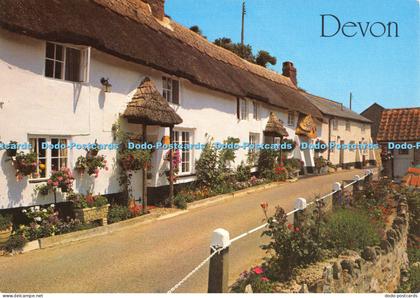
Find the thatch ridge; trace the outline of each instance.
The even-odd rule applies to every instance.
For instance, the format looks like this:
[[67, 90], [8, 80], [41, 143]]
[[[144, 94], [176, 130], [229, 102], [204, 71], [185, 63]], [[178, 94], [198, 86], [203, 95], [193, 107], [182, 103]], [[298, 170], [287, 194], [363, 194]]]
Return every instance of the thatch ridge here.
[[174, 126], [183, 122], [182, 118], [174, 110], [163, 97], [156, 88], [155, 84], [151, 81], [149, 77], [146, 77], [140, 84], [132, 98], [132, 99], [128, 104], [122, 116], [130, 122], [151, 125], [157, 125], [167, 127]]

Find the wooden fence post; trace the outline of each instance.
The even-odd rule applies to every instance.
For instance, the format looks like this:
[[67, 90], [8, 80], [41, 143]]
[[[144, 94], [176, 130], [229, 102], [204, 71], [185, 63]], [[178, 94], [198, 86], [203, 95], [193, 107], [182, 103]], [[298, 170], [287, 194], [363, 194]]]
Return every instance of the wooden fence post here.
[[293, 224], [295, 227], [299, 227], [304, 219], [304, 211], [307, 206], [307, 202], [305, 198], [297, 198], [295, 202], [294, 209], [300, 211], [297, 211], [293, 213]]
[[336, 206], [341, 206], [342, 202], [342, 188], [340, 183], [338, 182], [334, 182], [332, 186], [332, 191], [336, 191], [335, 192], [332, 197], [333, 199], [333, 207]]
[[229, 232], [220, 228], [213, 231], [211, 242], [211, 246], [210, 253], [211, 254], [218, 249], [223, 248], [220, 252], [216, 253], [210, 260], [209, 266], [208, 289], [208, 293], [227, 293], [228, 291], [229, 260], [229, 253], [230, 239]]

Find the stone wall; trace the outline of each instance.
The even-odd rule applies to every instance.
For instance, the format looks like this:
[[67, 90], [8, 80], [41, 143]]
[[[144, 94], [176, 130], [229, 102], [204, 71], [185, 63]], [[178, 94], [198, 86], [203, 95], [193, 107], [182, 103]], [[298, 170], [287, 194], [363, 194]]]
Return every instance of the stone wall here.
[[292, 281], [286, 284], [281, 284], [278, 288], [278, 292], [310, 292], [323, 293], [334, 292], [339, 293], [394, 292], [399, 286], [401, 274], [406, 271], [408, 264], [407, 252], [408, 218], [407, 202], [405, 198], [400, 198], [397, 210], [397, 214], [391, 225], [387, 230], [385, 239], [382, 241], [380, 246], [372, 247], [366, 247], [360, 255], [354, 251], [348, 251], [337, 258], [331, 259], [312, 265], [307, 268], [300, 270]]

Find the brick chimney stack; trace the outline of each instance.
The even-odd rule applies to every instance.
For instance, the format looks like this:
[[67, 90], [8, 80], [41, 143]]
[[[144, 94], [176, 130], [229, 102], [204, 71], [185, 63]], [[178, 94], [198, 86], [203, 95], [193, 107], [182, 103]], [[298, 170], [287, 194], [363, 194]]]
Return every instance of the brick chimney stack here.
[[164, 7], [165, 1], [166, 0], [141, 0], [146, 3], [150, 6], [152, 13], [154, 17], [160, 20], [163, 20], [165, 15]]
[[282, 72], [283, 70], [283, 75], [290, 78], [293, 83], [297, 86], [297, 71], [292, 62], [288, 61], [284, 62], [283, 61], [283, 65]]

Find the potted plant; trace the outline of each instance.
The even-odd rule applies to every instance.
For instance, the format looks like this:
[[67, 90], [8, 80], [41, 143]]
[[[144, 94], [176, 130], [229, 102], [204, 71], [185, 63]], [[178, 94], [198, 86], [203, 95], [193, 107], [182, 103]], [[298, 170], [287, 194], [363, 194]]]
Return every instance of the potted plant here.
[[87, 171], [89, 175], [94, 175], [96, 179], [97, 178], [99, 174], [99, 170], [102, 169], [108, 170], [107, 163], [105, 156], [102, 155], [98, 156], [97, 153], [93, 155], [94, 154], [89, 153], [90, 151], [86, 154], [86, 157], [80, 156], [78, 158], [75, 165], [75, 169], [82, 175], [85, 171]]
[[16, 155], [12, 160], [14, 166], [16, 170], [16, 176], [18, 181], [22, 180], [24, 176], [29, 176], [36, 173], [37, 169], [37, 158], [35, 153], [32, 152], [28, 153], [20, 152], [16, 154]]
[[73, 202], [74, 211], [76, 219], [85, 222], [100, 221], [102, 225], [107, 225], [107, 218], [110, 204], [108, 202], [107, 198], [101, 195], [93, 196], [95, 195], [89, 194], [86, 195], [73, 193], [68, 196], [69, 201]]
[[328, 171], [328, 161], [321, 156], [314, 158], [315, 168], [318, 174], [326, 174]]
[[12, 225], [11, 216], [9, 215], [0, 215], [0, 246], [3, 246], [8, 240], [12, 232]]
[[127, 171], [135, 171], [140, 170], [146, 168], [149, 163], [151, 158], [151, 154], [150, 150], [128, 150], [119, 154], [119, 161], [122, 168]]
[[72, 191], [72, 187], [74, 179], [73, 175], [70, 169], [65, 167], [63, 167], [58, 171], [54, 171], [50, 177], [47, 182], [47, 185], [51, 187], [51, 189], [55, 189], [60, 188], [63, 193], [70, 192]]
[[17, 154], [17, 144], [19, 144], [15, 141], [10, 141], [8, 148], [7, 150], [6, 148], [6, 152], [9, 157], [15, 157]]

